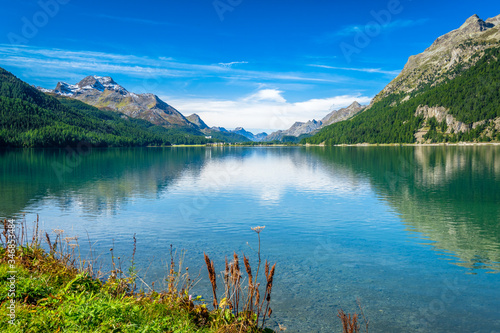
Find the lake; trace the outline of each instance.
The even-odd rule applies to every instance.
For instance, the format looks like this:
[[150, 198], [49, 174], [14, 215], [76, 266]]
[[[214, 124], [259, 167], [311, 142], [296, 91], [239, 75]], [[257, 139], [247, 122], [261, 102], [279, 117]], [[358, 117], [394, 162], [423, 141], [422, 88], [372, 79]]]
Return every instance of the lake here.
[[0, 151], [0, 217], [31, 221], [39, 214], [42, 228], [52, 233], [54, 229], [63, 229], [66, 235], [79, 237], [82, 248], [87, 246], [87, 234], [105, 264], [109, 264], [109, 248], [113, 246], [115, 255], [130, 259], [134, 233], [137, 238], [137, 263], [145, 282], [159, 284], [166, 275], [170, 244], [178, 251], [185, 250], [185, 262], [194, 276], [200, 272], [201, 280], [192, 292], [203, 295], [210, 304], [212, 299], [203, 258], [204, 251], [214, 260], [217, 271], [222, 271], [225, 256], [232, 256], [233, 252], [249, 254], [252, 265], [256, 263], [257, 234], [250, 227], [267, 226], [261, 233], [262, 258], [277, 263], [270, 327], [285, 326], [288, 332], [340, 332], [337, 309], [358, 313], [356, 298], [361, 302], [372, 332], [500, 332], [500, 166], [500, 146], [439, 146], [433, 147], [318, 147], [262, 148], [223, 147], [96, 149], [71, 155], [65, 149]]

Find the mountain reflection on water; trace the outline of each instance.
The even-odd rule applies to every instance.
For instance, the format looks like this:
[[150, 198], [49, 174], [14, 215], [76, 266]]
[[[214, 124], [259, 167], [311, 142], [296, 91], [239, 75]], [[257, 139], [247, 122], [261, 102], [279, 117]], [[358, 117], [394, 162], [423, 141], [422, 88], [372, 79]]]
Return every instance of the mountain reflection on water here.
[[201, 193], [213, 194], [219, 191], [243, 191], [254, 194], [260, 204], [280, 207], [284, 193], [295, 188], [303, 192], [327, 191], [347, 196], [372, 190], [395, 210], [409, 230], [453, 263], [475, 270], [480, 267], [500, 271], [500, 147], [489, 146], [433, 147], [359, 147], [269, 148], [203, 148], [97, 149], [82, 156], [69, 156], [65, 150], [21, 150], [0, 152], [0, 182], [3, 199], [0, 203], [0, 214], [2, 218], [19, 216], [21, 212], [41, 206], [49, 200], [63, 211], [77, 205], [84, 215], [95, 216], [117, 213], [122, 206], [136, 198], [158, 198], [174, 188], [177, 194], [193, 190], [182, 185], [186, 177], [196, 180], [195, 188]]

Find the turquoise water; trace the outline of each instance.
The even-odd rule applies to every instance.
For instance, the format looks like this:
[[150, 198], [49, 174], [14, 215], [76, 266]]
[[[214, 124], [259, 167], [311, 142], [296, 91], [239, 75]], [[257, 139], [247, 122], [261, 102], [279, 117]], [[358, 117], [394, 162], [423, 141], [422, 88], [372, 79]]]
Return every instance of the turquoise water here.
[[250, 228], [259, 225], [267, 226], [261, 233], [263, 258], [278, 263], [273, 292], [271, 326], [284, 325], [288, 332], [340, 332], [336, 309], [357, 312], [356, 298], [361, 301], [372, 332], [500, 332], [500, 151], [500, 147], [461, 147], [209, 148], [165, 148], [96, 150], [69, 155], [65, 150], [0, 151], [0, 217], [34, 220], [39, 213], [44, 230], [63, 229], [68, 236], [78, 235], [84, 248], [88, 234], [105, 263], [109, 263], [109, 248], [114, 246], [115, 254], [127, 258], [131, 256], [133, 234], [137, 237], [137, 261], [145, 280], [159, 285], [166, 272], [170, 244], [179, 251], [186, 249], [186, 261], [191, 273], [202, 278], [193, 292], [211, 299], [202, 258], [205, 251], [215, 262], [216, 269], [222, 271], [224, 258], [234, 252], [247, 254], [255, 265], [257, 236]]

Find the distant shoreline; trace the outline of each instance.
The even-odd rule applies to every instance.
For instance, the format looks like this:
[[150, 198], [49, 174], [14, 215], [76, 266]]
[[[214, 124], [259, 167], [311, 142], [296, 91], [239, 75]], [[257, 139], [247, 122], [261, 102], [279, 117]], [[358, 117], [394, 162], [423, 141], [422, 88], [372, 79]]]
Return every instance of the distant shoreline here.
[[[385, 143], [371, 144], [367, 143], [349, 144], [341, 144], [329, 146], [321, 144], [288, 144], [284, 143], [280, 144], [267, 144], [265, 143], [252, 145], [248, 144], [236, 144], [232, 143], [228, 144], [214, 145], [199, 144], [195, 145], [179, 145], [163, 146], [169, 148], [201, 147], [374, 147], [381, 146], [385, 147], [408, 146], [477, 146], [500, 146], [500, 142], [480, 142], [476, 143], [472, 142], [461, 142], [459, 143]], [[157, 146], [147, 146], [152, 148]]]
[[[477, 143], [470, 142], [462, 142], [460, 143], [413, 143], [411, 144], [407, 143], [379, 144], [369, 144], [365, 143], [361, 144], [347, 144], [333, 145], [336, 146], [357, 146], [362, 147], [367, 146], [365, 147], [380, 146], [491, 146], [499, 146], [500, 142]], [[322, 145], [317, 145], [320, 146]]]
[[263, 143], [262, 145], [239, 145], [231, 144], [228, 146], [249, 147], [313, 147], [374, 147], [381, 146], [385, 147], [408, 146], [500, 146], [500, 142], [481, 142], [477, 143], [471, 142], [461, 142], [459, 143], [383, 143], [371, 144], [367, 143], [349, 144], [326, 145], [322, 144], [273, 144], [267, 145]]
[[[328, 146], [323, 144], [264, 144], [266, 143], [252, 145], [242, 144], [227, 144], [213, 145], [201, 144], [187, 145], [187, 144], [163, 146], [138, 146], [116, 147], [92, 147], [92, 149], [119, 149], [142, 148], [195, 148], [208, 147], [212, 148], [214, 147], [218, 148], [225, 147], [273, 147], [389, 147], [412, 146], [416, 147], [435, 146], [500, 146], [500, 142], [488, 142], [482, 143], [463, 142], [461, 143], [411, 143], [390, 143], [370, 144], [366, 143], [350, 144], [341, 144]], [[68, 147], [73, 148], [69, 146], [65, 147], [0, 147], [0, 150], [13, 150], [36, 149], [67, 149]]]
[[500, 142], [476, 143], [471, 143], [467, 142], [467, 143], [461, 142], [463, 143], [388, 143], [370, 144], [366, 143], [350, 144], [341, 144], [329, 146], [320, 144], [316, 145], [307, 144], [302, 146], [311, 147], [367, 147], [388, 146], [386, 147], [395, 146], [499, 146]]

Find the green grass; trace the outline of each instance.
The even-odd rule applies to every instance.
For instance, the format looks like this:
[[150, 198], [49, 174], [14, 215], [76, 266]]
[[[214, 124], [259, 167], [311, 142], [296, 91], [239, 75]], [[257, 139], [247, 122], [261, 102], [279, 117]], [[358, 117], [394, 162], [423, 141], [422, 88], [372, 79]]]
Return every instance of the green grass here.
[[[216, 314], [210, 314], [205, 305], [195, 305], [187, 299], [178, 296], [155, 293], [146, 294], [138, 293], [116, 292], [117, 283], [109, 280], [104, 283], [75, 269], [69, 269], [49, 255], [43, 254], [41, 249], [29, 248], [24, 250], [18, 260], [23, 264], [16, 265], [16, 317], [14, 325], [8, 323], [7, 319], [9, 314], [7, 299], [9, 284], [7, 280], [11, 275], [9, 266], [5, 263], [0, 264], [0, 279], [1, 283], [0, 296], [1, 303], [0, 316], [5, 319], [0, 322], [0, 331], [5, 332], [174, 332], [214, 332], [219, 329]], [[2, 260], [6, 251], [2, 251]]]

